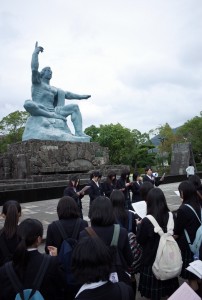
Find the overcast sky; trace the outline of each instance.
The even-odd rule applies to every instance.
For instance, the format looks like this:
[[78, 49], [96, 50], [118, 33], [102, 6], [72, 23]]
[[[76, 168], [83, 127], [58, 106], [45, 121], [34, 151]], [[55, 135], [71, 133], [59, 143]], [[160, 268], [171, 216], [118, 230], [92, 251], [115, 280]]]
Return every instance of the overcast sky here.
[[[39, 69], [49, 65], [54, 73], [50, 84], [79, 94], [92, 94], [91, 100], [84, 100], [79, 103], [83, 118], [83, 126], [120, 123], [124, 127], [141, 130], [142, 134], [167, 122], [172, 127], [177, 127], [197, 115], [202, 109], [202, 0], [37, 0], [33, 1], [23, 0], [7, 0], [1, 1], [0, 12], [0, 56], [1, 60], [0, 69], [0, 119], [16, 110], [24, 110], [23, 105], [25, 100], [31, 98], [31, 73], [30, 62], [36, 40], [44, 49], [39, 58]], [[67, 100], [66, 104], [79, 102]]]

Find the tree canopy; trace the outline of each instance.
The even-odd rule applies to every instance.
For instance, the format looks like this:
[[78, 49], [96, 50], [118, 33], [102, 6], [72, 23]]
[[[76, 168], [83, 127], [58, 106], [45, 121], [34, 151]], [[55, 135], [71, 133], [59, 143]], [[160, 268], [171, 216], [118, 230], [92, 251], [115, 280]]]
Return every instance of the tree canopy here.
[[177, 130], [176, 134], [181, 142], [190, 142], [192, 145], [194, 155], [196, 160], [198, 160], [198, 162], [202, 162], [202, 116], [195, 116], [195, 117], [190, 120], [189, 120]]
[[154, 154], [148, 152], [148, 150], [154, 147], [149, 139], [149, 135], [145, 133], [143, 134], [139, 131], [135, 129], [131, 131], [130, 129], [124, 127], [118, 123], [119, 124], [100, 125], [100, 127], [96, 127], [93, 125], [85, 129], [85, 133], [91, 135], [93, 142], [98, 142], [101, 146], [109, 148], [109, 159], [111, 164], [126, 164], [134, 166], [135, 168], [139, 167], [143, 167], [148, 164], [152, 164], [154, 160]]
[[7, 148], [7, 145], [10, 144], [18, 142], [22, 140], [22, 135], [24, 130], [24, 126], [29, 115], [26, 111], [16, 111], [11, 113], [0, 121], [0, 132], [1, 136], [0, 145], [0, 152], [5, 152]]

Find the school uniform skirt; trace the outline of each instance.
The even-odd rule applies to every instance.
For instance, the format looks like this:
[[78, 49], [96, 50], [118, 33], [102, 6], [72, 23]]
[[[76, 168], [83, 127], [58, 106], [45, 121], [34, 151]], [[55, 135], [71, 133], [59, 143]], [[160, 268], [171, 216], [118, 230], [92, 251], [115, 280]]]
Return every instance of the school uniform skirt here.
[[199, 278], [195, 275], [187, 270], [186, 269], [189, 265], [192, 261], [193, 263], [193, 253], [189, 250], [184, 250], [186, 251], [181, 251], [183, 264], [182, 266], [182, 270], [180, 276], [181, 277], [184, 279], [186, 279], [190, 280], [190, 279], [194, 280], [198, 280]]
[[149, 298], [153, 300], [158, 300], [162, 298], [162, 297], [169, 296], [175, 292], [178, 288], [179, 286], [179, 282], [177, 277], [176, 277], [172, 279], [161, 281], [162, 280], [157, 280], [152, 271], [152, 266], [142, 266], [140, 273], [139, 284], [138, 289], [141, 295], [147, 298]]

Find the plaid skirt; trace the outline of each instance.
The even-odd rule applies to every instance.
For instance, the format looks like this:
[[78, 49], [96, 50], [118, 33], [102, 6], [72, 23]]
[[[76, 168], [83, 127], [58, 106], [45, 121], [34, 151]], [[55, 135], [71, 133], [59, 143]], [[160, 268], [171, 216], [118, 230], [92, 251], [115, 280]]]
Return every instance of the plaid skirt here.
[[162, 298], [162, 297], [169, 296], [175, 292], [178, 289], [179, 285], [178, 279], [177, 277], [172, 279], [161, 281], [162, 280], [157, 280], [155, 276], [152, 271], [152, 266], [143, 266], [141, 269], [138, 289], [141, 295], [147, 298], [149, 298], [153, 300], [158, 300]]
[[190, 272], [185, 269], [189, 266], [189, 263], [193, 262], [193, 254], [190, 250], [186, 250], [181, 252], [182, 256], [183, 263], [182, 268], [182, 270], [180, 276], [181, 277], [184, 279], [190, 279], [194, 280], [199, 279], [197, 276]]

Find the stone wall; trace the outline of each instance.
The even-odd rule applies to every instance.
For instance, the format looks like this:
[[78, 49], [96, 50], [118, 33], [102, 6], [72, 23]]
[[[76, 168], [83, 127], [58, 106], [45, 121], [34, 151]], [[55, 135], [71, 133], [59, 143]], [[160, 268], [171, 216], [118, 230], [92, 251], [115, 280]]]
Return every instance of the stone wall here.
[[68, 142], [56, 141], [50, 141], [30, 140], [10, 145], [6, 154], [0, 157], [0, 179], [23, 179], [38, 175], [64, 174], [77, 172], [84, 173], [90, 172], [88, 170], [98, 169], [103, 165], [108, 164], [109, 156], [108, 148], [102, 147], [97, 143]]

